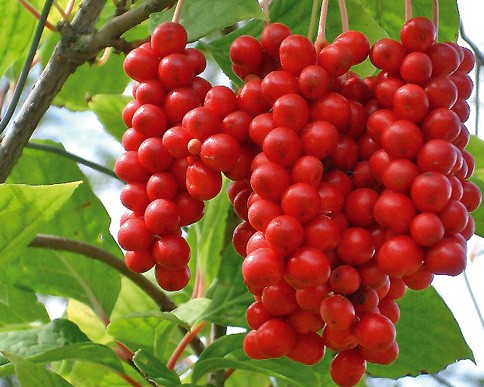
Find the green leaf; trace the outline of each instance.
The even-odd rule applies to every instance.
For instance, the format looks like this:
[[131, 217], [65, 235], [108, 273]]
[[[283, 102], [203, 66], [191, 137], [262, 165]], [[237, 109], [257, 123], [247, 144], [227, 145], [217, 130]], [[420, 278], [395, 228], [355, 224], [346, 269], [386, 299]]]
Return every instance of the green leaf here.
[[2, 351], [3, 355], [8, 358], [15, 367], [15, 372], [17, 375], [20, 385], [32, 387], [43, 387], [47, 386], [52, 387], [58, 387], [73, 386], [60, 376], [44, 367], [34, 363], [14, 354]]
[[4, 267], [15, 258], [19, 255], [46, 223], [50, 221], [68, 199], [79, 185], [80, 181], [62, 184], [32, 186], [20, 184], [0, 184], [0, 222], [2, 226], [0, 234], [0, 267]]
[[[363, 6], [375, 19], [393, 39], [399, 40], [400, 30], [405, 21], [405, 13], [404, 2], [379, 0], [358, 0]], [[439, 3], [439, 41], [456, 41], [459, 25], [459, 16], [456, 0], [441, 0]], [[412, 0], [412, 12], [413, 16], [423, 16], [432, 19], [432, 0]], [[351, 18], [350, 20], [350, 28], [351, 26]]]
[[[77, 359], [93, 361], [110, 367], [117, 370], [123, 371], [119, 360], [112, 350], [105, 346], [90, 342], [86, 335], [80, 331], [76, 325], [68, 320], [62, 319], [56, 319], [46, 325], [28, 330], [23, 330], [4, 332], [0, 332], [0, 350], [24, 357], [36, 363], [45, 363], [65, 359]], [[5, 376], [13, 373], [13, 364], [4, 356], [0, 356], [0, 376]]]
[[[101, 262], [71, 253], [34, 248], [20, 250], [21, 256], [15, 266], [9, 265], [0, 271], [0, 279], [5, 282], [32, 289], [39, 293], [74, 298], [91, 306], [95, 311], [109, 315], [117, 299], [120, 288], [120, 276], [118, 272]], [[104, 207], [92, 191], [89, 185], [86, 181], [74, 193], [72, 197], [54, 217], [36, 232], [52, 234], [93, 244], [118, 256], [122, 257], [121, 251], [109, 231], [110, 219]], [[31, 184], [49, 184], [66, 181], [85, 180], [85, 176], [81, 172], [76, 164], [59, 155], [26, 148], [7, 181], [12, 183], [23, 182]], [[106, 175], [105, 179], [112, 179]]]
[[210, 287], [206, 293], [206, 297], [212, 300], [212, 301], [201, 318], [221, 325], [228, 326], [247, 327], [245, 316], [245, 312], [247, 308], [253, 300], [253, 296], [248, 291], [245, 285], [241, 272], [242, 259], [235, 251], [231, 243], [227, 248], [221, 260], [218, 274]]
[[104, 127], [107, 132], [108, 132], [120, 142], [126, 129], [126, 125], [122, 119], [122, 112], [125, 106], [133, 98], [131, 97], [119, 94], [99, 94], [92, 97], [88, 104], [90, 109], [95, 113], [98, 119]]
[[206, 285], [210, 285], [216, 275], [224, 249], [231, 240], [227, 240], [226, 233], [228, 232], [232, 235], [231, 225], [228, 219], [230, 204], [226, 191], [229, 180], [225, 179], [220, 193], [213, 199], [205, 204], [205, 212], [203, 218], [197, 223], [189, 228], [188, 238], [192, 251], [192, 255], [196, 253], [197, 267], [204, 275], [203, 281]]
[[[30, 14], [17, 1], [5, 0], [0, 0], [0, 24], [2, 27], [2, 33], [0, 37], [0, 77], [4, 75], [9, 68], [16, 63], [20, 66], [24, 61], [27, 56], [36, 26], [37, 22], [35, 18]], [[14, 78], [18, 75], [15, 73]]]
[[93, 362], [74, 360], [69, 359], [52, 364], [51, 369], [75, 386], [90, 387], [125, 387], [131, 385], [124, 379], [127, 375], [141, 386], [150, 386], [140, 373], [135, 370], [132, 366], [126, 363], [122, 363], [124, 371], [121, 373], [110, 368]]
[[404, 298], [399, 301], [401, 316], [396, 326], [397, 330], [397, 340], [399, 344], [400, 351], [398, 359], [390, 366], [369, 365], [368, 369], [372, 376], [396, 378], [408, 375], [417, 375], [421, 373], [436, 373], [455, 361], [463, 359], [473, 359], [473, 354], [463, 337], [458, 325], [451, 312], [432, 286], [424, 291], [418, 292], [408, 290]]
[[193, 370], [192, 381], [196, 382], [209, 372], [214, 370], [231, 368], [247, 370], [266, 375], [275, 377], [288, 382], [290, 385], [306, 387], [314, 385], [314, 381], [317, 380], [316, 368], [303, 365], [285, 358], [265, 360], [253, 360], [247, 357], [243, 351], [242, 345], [245, 334], [235, 334], [222, 337], [214, 342], [202, 353]]
[[[475, 135], [471, 135], [470, 140], [467, 146], [466, 145], [466, 150], [471, 153], [475, 161], [475, 169], [471, 179], [480, 188], [481, 192], [484, 192], [484, 141], [480, 139]], [[475, 222], [475, 234], [476, 234], [482, 237], [484, 236], [484, 210], [483, 206], [479, 206], [476, 210], [472, 212], [472, 216]]]
[[152, 298], [148, 297], [139, 287], [126, 277], [122, 277], [121, 282], [121, 290], [111, 315], [111, 320], [113, 321], [131, 315], [147, 312], [158, 311], [159, 307]]
[[204, 298], [195, 298], [184, 303], [180, 305], [175, 309], [171, 313], [179, 319], [184, 322], [191, 326], [202, 319], [205, 312], [211, 304], [211, 300]]
[[[92, 97], [99, 94], [120, 94], [124, 91], [130, 80], [124, 72], [123, 68], [124, 56], [119, 54], [112, 52], [106, 62], [101, 65], [96, 64], [86, 63], [77, 68], [75, 72], [70, 76], [64, 84], [61, 90], [56, 96], [54, 100], [55, 106], [64, 107], [74, 111], [84, 111], [89, 109], [88, 104]], [[46, 40], [43, 47], [42, 60], [42, 64], [45, 66], [53, 51], [54, 47], [58, 40], [57, 35], [51, 35]]]
[[[254, 18], [263, 20], [265, 17], [257, 0], [242, 0], [236, 1], [212, 0], [209, 6], [205, 0], [191, 0], [183, 5], [180, 18], [180, 22], [187, 30], [189, 42], [195, 41], [207, 35], [212, 32], [217, 31], [225, 27], [230, 26], [240, 21]], [[150, 18], [151, 22], [149, 31], [153, 31], [156, 26], [166, 21], [171, 21], [173, 16], [175, 7], [162, 12], [151, 14]]]
[[150, 353], [148, 351], [140, 350], [135, 353], [133, 360], [134, 363], [143, 373], [149, 377], [149, 379], [160, 385], [166, 386], [170, 386], [177, 385], [181, 384], [180, 380], [177, 375], [173, 370], [169, 370], [166, 366]]
[[121, 319], [113, 321], [109, 324], [107, 332], [116, 340], [122, 343], [132, 351], [136, 351], [142, 349], [149, 352], [159, 359], [164, 359], [166, 349], [176, 323], [165, 318], [161, 312], [154, 313], [135, 316], [131, 316]]
[[226, 380], [225, 385], [227, 387], [245, 387], [262, 386], [266, 386], [270, 385], [270, 381], [269, 376], [258, 373], [241, 369], [238, 369]]
[[104, 324], [89, 306], [72, 298], [68, 300], [66, 311], [66, 317], [80, 328], [90, 340], [100, 344], [104, 344], [106, 345], [112, 342], [112, 338], [106, 333], [106, 328]]
[[2, 283], [0, 286], [0, 331], [23, 328], [48, 322], [50, 320], [44, 305], [38, 301], [36, 295], [33, 291], [8, 284]]

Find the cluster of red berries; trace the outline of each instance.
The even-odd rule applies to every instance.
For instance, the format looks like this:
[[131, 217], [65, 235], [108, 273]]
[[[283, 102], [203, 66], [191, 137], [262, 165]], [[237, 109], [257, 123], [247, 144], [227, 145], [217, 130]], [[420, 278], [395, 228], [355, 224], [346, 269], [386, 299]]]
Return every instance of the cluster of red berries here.
[[127, 209], [122, 217], [118, 237], [119, 244], [126, 250], [125, 261], [128, 268], [139, 273], [149, 270], [154, 266], [157, 281], [163, 289], [174, 291], [184, 288], [190, 279], [188, 264], [190, 257], [190, 247], [182, 235], [182, 228], [200, 220], [204, 211], [204, 201], [213, 198], [221, 188], [221, 175], [200, 157], [190, 157], [188, 144], [193, 138], [203, 142], [204, 156], [211, 158], [211, 145], [204, 139], [217, 130], [221, 120], [217, 104], [228, 95], [235, 99], [234, 93], [228, 88], [212, 88], [209, 82], [199, 76], [206, 66], [206, 61], [202, 52], [193, 48], [186, 48], [187, 32], [180, 24], [168, 22], [157, 27], [151, 37], [150, 41], [131, 51], [127, 56], [124, 63], [125, 72], [134, 80], [133, 91], [134, 99], [124, 108], [122, 116], [127, 128], [122, 140], [125, 151], [116, 161], [115, 172], [126, 184], [120, 193], [121, 201]]
[[[481, 193], [475, 184], [469, 181], [475, 162], [464, 148], [470, 136], [464, 124], [470, 112], [467, 103], [473, 85], [467, 74], [474, 66], [473, 53], [452, 43], [436, 43], [435, 25], [423, 17], [410, 19], [401, 29], [401, 42], [384, 38], [371, 46], [363, 33], [348, 30], [317, 52], [313, 43], [303, 36], [293, 35], [287, 26], [276, 22], [265, 27], [259, 40], [249, 36], [238, 37], [229, 49], [234, 72], [245, 81], [237, 95], [225, 86], [212, 86], [199, 75], [206, 65], [202, 52], [187, 46], [186, 32], [180, 24], [166, 22], [157, 27], [149, 41], [126, 56], [125, 71], [134, 80], [133, 99], [124, 109], [123, 118], [128, 128], [122, 140], [125, 151], [114, 165], [117, 175], [127, 183], [121, 193], [121, 201], [127, 208], [117, 237], [126, 252], [126, 264], [132, 271], [143, 272], [155, 266], [156, 277], [162, 289], [179, 290], [189, 281], [190, 250], [180, 230], [203, 217], [204, 202], [220, 193], [223, 174], [233, 181], [228, 190], [229, 199], [241, 220], [232, 237], [236, 251], [243, 256], [242, 275], [255, 300], [247, 310], [248, 333], [243, 344], [246, 354], [255, 359], [286, 357], [308, 365], [321, 361], [326, 347], [337, 352], [330, 367], [333, 381], [346, 387], [358, 383], [366, 368], [366, 361], [388, 365], [399, 355], [394, 324], [399, 320], [398, 300], [408, 288], [420, 290], [429, 286], [435, 274], [458, 275], [466, 265], [466, 241], [473, 234], [474, 224], [470, 213], [480, 205]], [[381, 73], [364, 79], [350, 72], [352, 66], [369, 58]]]
[[[276, 23], [266, 26], [259, 40], [243, 35], [233, 42], [230, 52], [234, 72], [246, 81], [238, 94], [238, 108], [254, 117], [247, 126], [251, 147], [256, 153], [252, 161], [250, 178], [232, 183], [228, 194], [236, 212], [243, 220], [234, 232], [234, 247], [244, 258], [242, 272], [245, 283], [256, 299], [247, 310], [247, 322], [252, 329], [245, 338], [244, 349], [248, 356], [257, 359], [287, 357], [306, 364], [316, 364], [324, 355], [325, 347], [338, 352], [332, 361], [331, 376], [338, 385], [348, 386], [357, 384], [366, 369], [366, 362], [389, 364], [398, 357], [398, 348], [394, 324], [399, 320], [399, 308], [395, 301], [403, 296], [407, 288], [422, 290], [429, 286], [435, 274], [458, 275], [466, 268], [466, 242], [474, 232], [474, 221], [469, 214], [480, 205], [481, 194], [477, 186], [469, 180], [474, 168], [473, 158], [464, 148], [470, 138], [464, 123], [469, 115], [468, 99], [473, 85], [467, 74], [475, 66], [472, 52], [453, 43], [437, 43], [435, 26], [427, 18], [417, 17], [406, 22], [401, 31], [401, 41], [382, 39], [371, 46], [363, 33], [348, 30], [317, 52], [311, 41], [301, 35], [292, 35], [286, 26]], [[381, 71], [378, 75], [364, 79], [350, 72], [351, 67], [367, 58]]]

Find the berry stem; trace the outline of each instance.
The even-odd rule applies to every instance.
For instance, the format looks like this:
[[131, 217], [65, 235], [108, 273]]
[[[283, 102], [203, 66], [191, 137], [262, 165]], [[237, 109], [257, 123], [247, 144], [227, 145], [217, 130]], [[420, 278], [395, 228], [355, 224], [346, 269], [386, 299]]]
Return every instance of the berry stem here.
[[342, 26], [342, 31], [344, 32], [349, 30], [349, 23], [347, 10], [346, 1], [344, 0], [338, 0], [338, 3], [340, 11]]
[[184, 2], [184, 0], [178, 0], [177, 3], [172, 20], [172, 22], [177, 23], [179, 23], [181, 13]]
[[439, 1], [437, 0], [433, 0], [432, 3], [433, 18], [432, 20], [435, 26], [437, 32], [437, 36], [438, 38], [439, 22]]
[[410, 0], [405, 0], [405, 20], [407, 21], [412, 18], [412, 1]]
[[266, 19], [265, 23], [267, 24], [270, 22], [269, 7], [269, 0], [262, 0], [261, 6], [264, 13], [266, 17]]
[[328, 6], [329, 0], [322, 0], [322, 3], [320, 16], [318, 28], [318, 33], [315, 45], [316, 52], [319, 53], [321, 50], [328, 42], [325, 35], [326, 25], [328, 10]]
[[66, 21], [70, 16], [74, 7], [75, 1], [76, 0], [70, 0], [65, 9], [64, 13], [67, 17]]
[[96, 59], [94, 63], [98, 66], [102, 66], [106, 64], [109, 59], [110, 56], [112, 51], [112, 47], [109, 47], [105, 48], [101, 57]]
[[179, 343], [168, 361], [167, 366], [168, 369], [172, 370], [176, 364], [176, 363], [183, 352], [186, 348], [198, 334], [206, 325], [208, 323], [205, 321], [203, 321], [192, 327], [192, 329], [186, 333], [182, 340]]
[[316, 23], [317, 13], [319, 2], [319, 0], [313, 0], [313, 3], [311, 13], [310, 22], [309, 24], [307, 38], [311, 41], [313, 40], [313, 36]]
[[[17, 0], [20, 5], [22, 6], [38, 20], [40, 21], [41, 15], [41, 13], [31, 4], [26, 0]], [[57, 30], [55, 26], [47, 20], [46, 19], [43, 23], [45, 27], [54, 32], [58, 31]]]

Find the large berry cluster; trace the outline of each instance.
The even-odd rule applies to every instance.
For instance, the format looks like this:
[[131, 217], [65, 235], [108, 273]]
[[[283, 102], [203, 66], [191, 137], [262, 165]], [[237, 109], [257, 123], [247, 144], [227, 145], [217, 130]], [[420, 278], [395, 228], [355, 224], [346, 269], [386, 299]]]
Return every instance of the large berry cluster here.
[[[474, 169], [474, 160], [464, 148], [470, 137], [464, 123], [470, 114], [466, 99], [471, 95], [472, 83], [467, 74], [473, 67], [474, 59], [471, 51], [451, 43], [437, 43], [435, 26], [427, 19], [418, 17], [407, 21], [401, 30], [401, 42], [383, 38], [371, 47], [363, 33], [348, 30], [317, 52], [311, 41], [301, 35], [294, 35], [282, 24], [271, 24], [264, 29], [260, 41], [246, 35], [236, 39], [230, 49], [234, 72], [246, 80], [238, 95], [239, 100], [250, 93], [251, 104], [239, 104], [239, 108], [254, 117], [249, 126], [249, 138], [258, 152], [252, 162], [250, 180], [232, 184], [229, 194], [236, 211], [244, 221], [234, 233], [234, 246], [243, 257], [242, 272], [245, 283], [256, 299], [247, 311], [247, 322], [252, 329], [245, 338], [244, 351], [254, 359], [286, 357], [307, 364], [314, 364], [324, 356], [325, 347], [338, 352], [332, 361], [331, 376], [340, 385], [356, 385], [366, 368], [366, 361], [388, 365], [399, 355], [394, 324], [399, 320], [399, 308], [395, 301], [403, 296], [407, 288], [421, 290], [429, 286], [435, 274], [458, 275], [464, 270], [466, 263], [466, 241], [473, 234], [474, 224], [470, 213], [480, 204], [481, 194], [476, 185], [468, 180]], [[349, 72], [352, 66], [368, 58], [381, 72], [376, 76], [363, 79]]]
[[[127, 208], [117, 238], [126, 251], [126, 266], [140, 273], [155, 266], [156, 279], [165, 290], [183, 289], [189, 279], [190, 249], [181, 234], [181, 227], [197, 222], [203, 215], [204, 203], [218, 194], [222, 185], [222, 173], [232, 181], [227, 194], [242, 222], [235, 229], [233, 239], [235, 250], [244, 257], [241, 274], [254, 299], [247, 311], [249, 330], [244, 342], [245, 353], [255, 359], [286, 357], [305, 364], [315, 364], [323, 358], [326, 347], [337, 352], [331, 364], [331, 376], [338, 385], [356, 385], [366, 368], [366, 361], [389, 365], [398, 355], [395, 327], [400, 315], [396, 300], [403, 296], [407, 288], [421, 290], [429, 286], [435, 274], [458, 275], [466, 265], [466, 241], [473, 234], [474, 224], [470, 213], [480, 205], [481, 193], [475, 184], [469, 181], [475, 162], [464, 148], [470, 137], [464, 123], [470, 114], [467, 102], [473, 86], [467, 74], [475, 65], [472, 52], [453, 43], [437, 43], [434, 24], [421, 16], [408, 21], [401, 29], [401, 42], [384, 38], [371, 46], [363, 33], [348, 30], [318, 51], [312, 42], [303, 36], [292, 34], [287, 26], [277, 23], [266, 25], [259, 40], [245, 35], [234, 40], [229, 52], [233, 70], [245, 82], [236, 95], [227, 86], [212, 86], [199, 75], [206, 65], [202, 52], [186, 47], [187, 37], [182, 25], [166, 22], [155, 29], [150, 41], [128, 54], [124, 71], [134, 80], [133, 98], [122, 114], [128, 128], [122, 140], [126, 151], [116, 160], [115, 171], [126, 183], [120, 199]], [[352, 66], [369, 58], [381, 73], [364, 79], [350, 72]]]

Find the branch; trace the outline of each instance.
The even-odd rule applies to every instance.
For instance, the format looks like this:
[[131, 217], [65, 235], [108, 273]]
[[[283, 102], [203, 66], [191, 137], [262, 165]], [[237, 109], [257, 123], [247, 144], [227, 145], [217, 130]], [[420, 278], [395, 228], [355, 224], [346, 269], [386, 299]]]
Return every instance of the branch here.
[[[30, 242], [29, 247], [36, 248], [44, 248], [48, 249], [72, 252], [78, 254], [103, 262], [131, 280], [147, 294], [151, 298], [152, 298], [162, 311], [171, 311], [177, 307], [160, 288], [142, 275], [131, 271], [127, 268], [122, 260], [117, 256], [109, 252], [94, 245], [84, 242], [47, 234], [39, 234]], [[197, 336], [190, 343], [195, 352], [199, 355], [206, 348]], [[178, 326], [184, 335], [188, 332], [184, 327]]]
[[128, 269], [119, 257], [105, 250], [90, 244], [76, 240], [61, 237], [53, 235], [42, 234], [38, 234], [29, 245], [29, 247], [44, 248], [55, 250], [67, 251], [83, 255], [90, 258], [103, 262], [113, 268], [120, 273], [128, 278], [135, 283], [148, 295], [155, 301], [162, 311], [172, 311], [176, 306], [165, 294], [159, 287], [141, 274], [135, 273]]
[[125, 13], [110, 20], [96, 33], [95, 26], [106, 0], [86, 0], [81, 3], [81, 7], [71, 24], [64, 23], [60, 25], [62, 36], [46, 66], [19, 112], [17, 118], [0, 143], [0, 182], [4, 182], [10, 173], [35, 129], [68, 78], [78, 67], [87, 62], [92, 62], [98, 53], [108, 47], [116, 44], [122, 34], [148, 18], [151, 13], [161, 10], [174, 4], [176, 0], [147, 0], [141, 5], [130, 10]]

